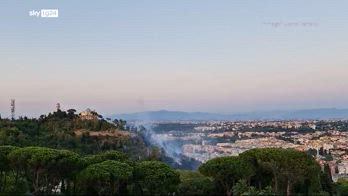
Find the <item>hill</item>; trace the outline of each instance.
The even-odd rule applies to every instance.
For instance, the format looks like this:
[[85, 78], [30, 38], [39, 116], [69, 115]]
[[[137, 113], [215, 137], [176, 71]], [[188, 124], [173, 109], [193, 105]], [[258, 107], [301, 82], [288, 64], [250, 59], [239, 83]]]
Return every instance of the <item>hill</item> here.
[[120, 114], [112, 115], [113, 118], [119, 118], [127, 120], [163, 121], [188, 120], [286, 120], [301, 119], [305, 120], [316, 119], [320, 120], [331, 119], [348, 119], [348, 109], [324, 108], [322, 109], [299, 110], [293, 111], [276, 111], [258, 112], [254, 112], [235, 114], [220, 114], [216, 113], [194, 112], [170, 111], [165, 110], [140, 112], [136, 113]]
[[146, 155], [147, 149], [141, 137], [131, 132], [126, 126], [126, 122], [122, 120], [115, 120], [112, 122], [103, 118], [102, 116], [93, 111], [82, 112], [79, 114], [75, 114], [76, 110], [72, 109], [66, 111], [59, 110], [47, 115], [42, 115], [37, 119], [30, 119], [25, 117], [12, 120], [8, 119], [0, 119], [0, 145], [29, 146], [41, 146], [59, 149], [68, 149], [83, 154], [93, 154], [102, 152], [108, 150], [118, 150], [122, 152], [127, 153], [130, 157], [138, 159]]

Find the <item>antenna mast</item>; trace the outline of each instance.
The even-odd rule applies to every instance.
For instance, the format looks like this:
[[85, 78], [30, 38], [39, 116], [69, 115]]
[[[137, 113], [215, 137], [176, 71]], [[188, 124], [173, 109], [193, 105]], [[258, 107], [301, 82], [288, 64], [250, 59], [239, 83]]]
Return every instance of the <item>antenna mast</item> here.
[[14, 120], [15, 118], [15, 99], [11, 99], [11, 119]]
[[57, 111], [61, 111], [61, 108], [60, 103], [57, 103], [56, 105], [56, 109]]

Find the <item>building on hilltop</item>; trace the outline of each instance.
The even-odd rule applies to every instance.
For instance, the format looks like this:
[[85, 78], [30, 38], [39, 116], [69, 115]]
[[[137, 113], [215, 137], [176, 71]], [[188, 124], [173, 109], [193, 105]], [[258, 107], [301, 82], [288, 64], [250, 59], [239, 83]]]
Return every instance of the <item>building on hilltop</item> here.
[[87, 120], [96, 120], [98, 119], [98, 115], [95, 111], [88, 108], [89, 109], [87, 109], [79, 114], [80, 119]]

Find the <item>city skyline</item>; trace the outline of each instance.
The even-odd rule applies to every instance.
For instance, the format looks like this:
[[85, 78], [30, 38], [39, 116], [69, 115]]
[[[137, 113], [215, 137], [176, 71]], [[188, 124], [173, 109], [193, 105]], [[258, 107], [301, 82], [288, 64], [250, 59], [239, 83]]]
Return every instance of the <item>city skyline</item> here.
[[[344, 11], [348, 4], [344, 1], [329, 2], [325, 1], [284, 1], [280, 2], [264, 1], [222, 1], [218, 4], [211, 1], [177, 1], [173, 2], [151, 1], [108, 1], [103, 3], [75, 1], [44, 2], [38, 1], [1, 1], [0, 6], [0, 91], [0, 112], [3, 117], [10, 116], [10, 99], [16, 99], [17, 113], [22, 115], [33, 116], [53, 111], [57, 102], [61, 103], [63, 109], [75, 108], [81, 111], [87, 108], [92, 108], [103, 114], [110, 114], [154, 110], [196, 111], [220, 113], [234, 113], [256, 111], [289, 110], [321, 108], [348, 108], [348, 79], [346, 75], [348, 71], [348, 44], [345, 40], [348, 32], [347, 24], [348, 14]], [[48, 8], [59, 9], [59, 18], [37, 18], [28, 16], [29, 11]]]

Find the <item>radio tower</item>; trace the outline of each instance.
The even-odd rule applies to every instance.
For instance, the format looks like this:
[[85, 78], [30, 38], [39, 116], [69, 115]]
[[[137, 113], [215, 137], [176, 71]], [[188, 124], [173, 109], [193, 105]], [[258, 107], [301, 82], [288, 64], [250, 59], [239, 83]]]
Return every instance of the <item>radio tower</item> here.
[[11, 99], [11, 119], [14, 120], [15, 118], [15, 99]]

